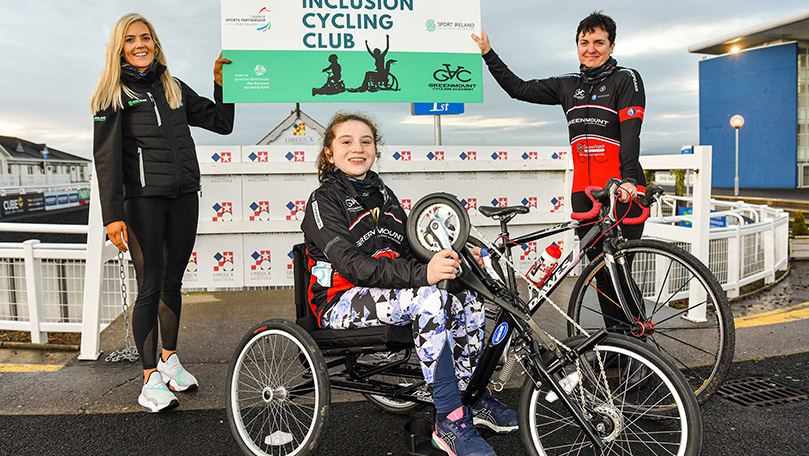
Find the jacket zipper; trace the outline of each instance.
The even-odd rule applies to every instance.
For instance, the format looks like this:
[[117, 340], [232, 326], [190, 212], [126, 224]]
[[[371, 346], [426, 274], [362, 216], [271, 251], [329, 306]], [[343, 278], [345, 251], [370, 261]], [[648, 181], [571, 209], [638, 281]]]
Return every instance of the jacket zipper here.
[[153, 104], [154, 109], [157, 119], [157, 126], [161, 126], [162, 124], [162, 120], [155, 100], [151, 92], [147, 92], [148, 97], [149, 97]]
[[145, 187], [146, 186], [145, 177], [145, 170], [143, 157], [142, 148], [138, 147], [137, 150], [138, 155], [139, 167], [140, 179], [141, 187]]

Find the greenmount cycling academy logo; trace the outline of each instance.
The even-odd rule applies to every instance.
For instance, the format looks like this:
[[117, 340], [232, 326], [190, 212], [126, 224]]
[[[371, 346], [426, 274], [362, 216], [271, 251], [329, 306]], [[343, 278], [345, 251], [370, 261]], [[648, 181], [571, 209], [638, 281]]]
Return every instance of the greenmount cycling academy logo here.
[[437, 82], [429, 83], [429, 87], [434, 91], [474, 91], [478, 84], [472, 83], [472, 72], [459, 65], [453, 65], [449, 63], [444, 63], [441, 68], [436, 69], [432, 75], [432, 79]]

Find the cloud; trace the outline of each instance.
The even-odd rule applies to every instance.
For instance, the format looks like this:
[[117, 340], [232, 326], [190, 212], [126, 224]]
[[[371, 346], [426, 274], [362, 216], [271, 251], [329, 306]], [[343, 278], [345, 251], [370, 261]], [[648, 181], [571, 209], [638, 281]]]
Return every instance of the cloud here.
[[[442, 116], [441, 121], [441, 126], [457, 126], [471, 129], [476, 128], [497, 128], [505, 130], [510, 130], [544, 126], [553, 124], [559, 122], [547, 121], [539, 121], [521, 117], [497, 117], [469, 116], [466, 115], [462, 116]], [[432, 125], [434, 121], [432, 116], [405, 116], [399, 123], [409, 125]]]

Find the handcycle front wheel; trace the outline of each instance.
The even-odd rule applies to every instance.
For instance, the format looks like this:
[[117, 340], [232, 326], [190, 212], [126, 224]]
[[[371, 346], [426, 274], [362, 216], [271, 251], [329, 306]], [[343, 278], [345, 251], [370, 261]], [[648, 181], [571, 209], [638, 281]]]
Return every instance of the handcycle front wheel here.
[[[545, 383], [538, 386], [529, 376], [522, 387], [519, 413], [520, 431], [525, 449], [533, 456], [570, 455], [662, 455], [695, 456], [700, 454], [702, 438], [702, 424], [699, 406], [684, 377], [674, 365], [644, 344], [625, 336], [611, 334], [597, 345], [598, 351], [592, 348], [580, 354], [578, 371], [575, 363], [566, 366], [557, 374], [559, 379], [573, 379], [566, 390], [570, 400], [583, 411], [585, 417], [606, 447], [603, 451], [595, 447], [567, 409]], [[585, 339], [581, 335], [562, 342], [571, 348]], [[548, 352], [546, 362], [551, 362], [552, 353]]]
[[330, 403], [329, 379], [326, 364], [318, 347], [310, 335], [300, 327], [285, 320], [275, 319], [263, 322], [255, 327], [243, 337], [231, 361], [228, 376], [227, 414], [232, 433], [243, 452], [248, 455], [312, 455], [327, 422]]
[[[413, 207], [407, 219], [407, 237], [410, 244], [416, 254], [426, 261], [430, 261], [434, 254], [441, 250], [441, 245], [435, 232], [445, 232], [453, 250], [460, 251], [466, 244], [471, 226], [467, 211], [454, 196], [446, 193], [432, 193], [421, 198]], [[434, 230], [433, 224], [437, 224]]]
[[[715, 277], [705, 265], [688, 252], [669, 243], [651, 239], [625, 241], [615, 253], [616, 267], [625, 297], [634, 304], [633, 315], [639, 315], [638, 308], [643, 312], [643, 321], [629, 323], [605, 314], [603, 306], [615, 306], [622, 313], [612, 286], [598, 284], [598, 277], [609, 280], [604, 254], [600, 255], [586, 267], [573, 289], [568, 311], [569, 316], [589, 332], [607, 326], [612, 331], [632, 335], [650, 344], [667, 357], [682, 371], [700, 403], [704, 403], [723, 383], [732, 362], [735, 349], [735, 330], [732, 313], [725, 292]], [[568, 335], [577, 334], [576, 328], [569, 322]], [[631, 296], [640, 296], [641, 306]], [[619, 259], [631, 269], [622, 268]], [[625, 284], [631, 284], [631, 291]]]

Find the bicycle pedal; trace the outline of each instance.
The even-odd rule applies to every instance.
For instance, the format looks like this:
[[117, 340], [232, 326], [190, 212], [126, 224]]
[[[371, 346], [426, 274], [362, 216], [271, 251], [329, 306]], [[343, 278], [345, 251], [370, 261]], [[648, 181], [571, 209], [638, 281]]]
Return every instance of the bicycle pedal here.
[[431, 441], [431, 437], [433, 430], [433, 425], [425, 420], [421, 419], [414, 419], [404, 424], [407, 440], [408, 456], [447, 456], [445, 453], [433, 447]]

